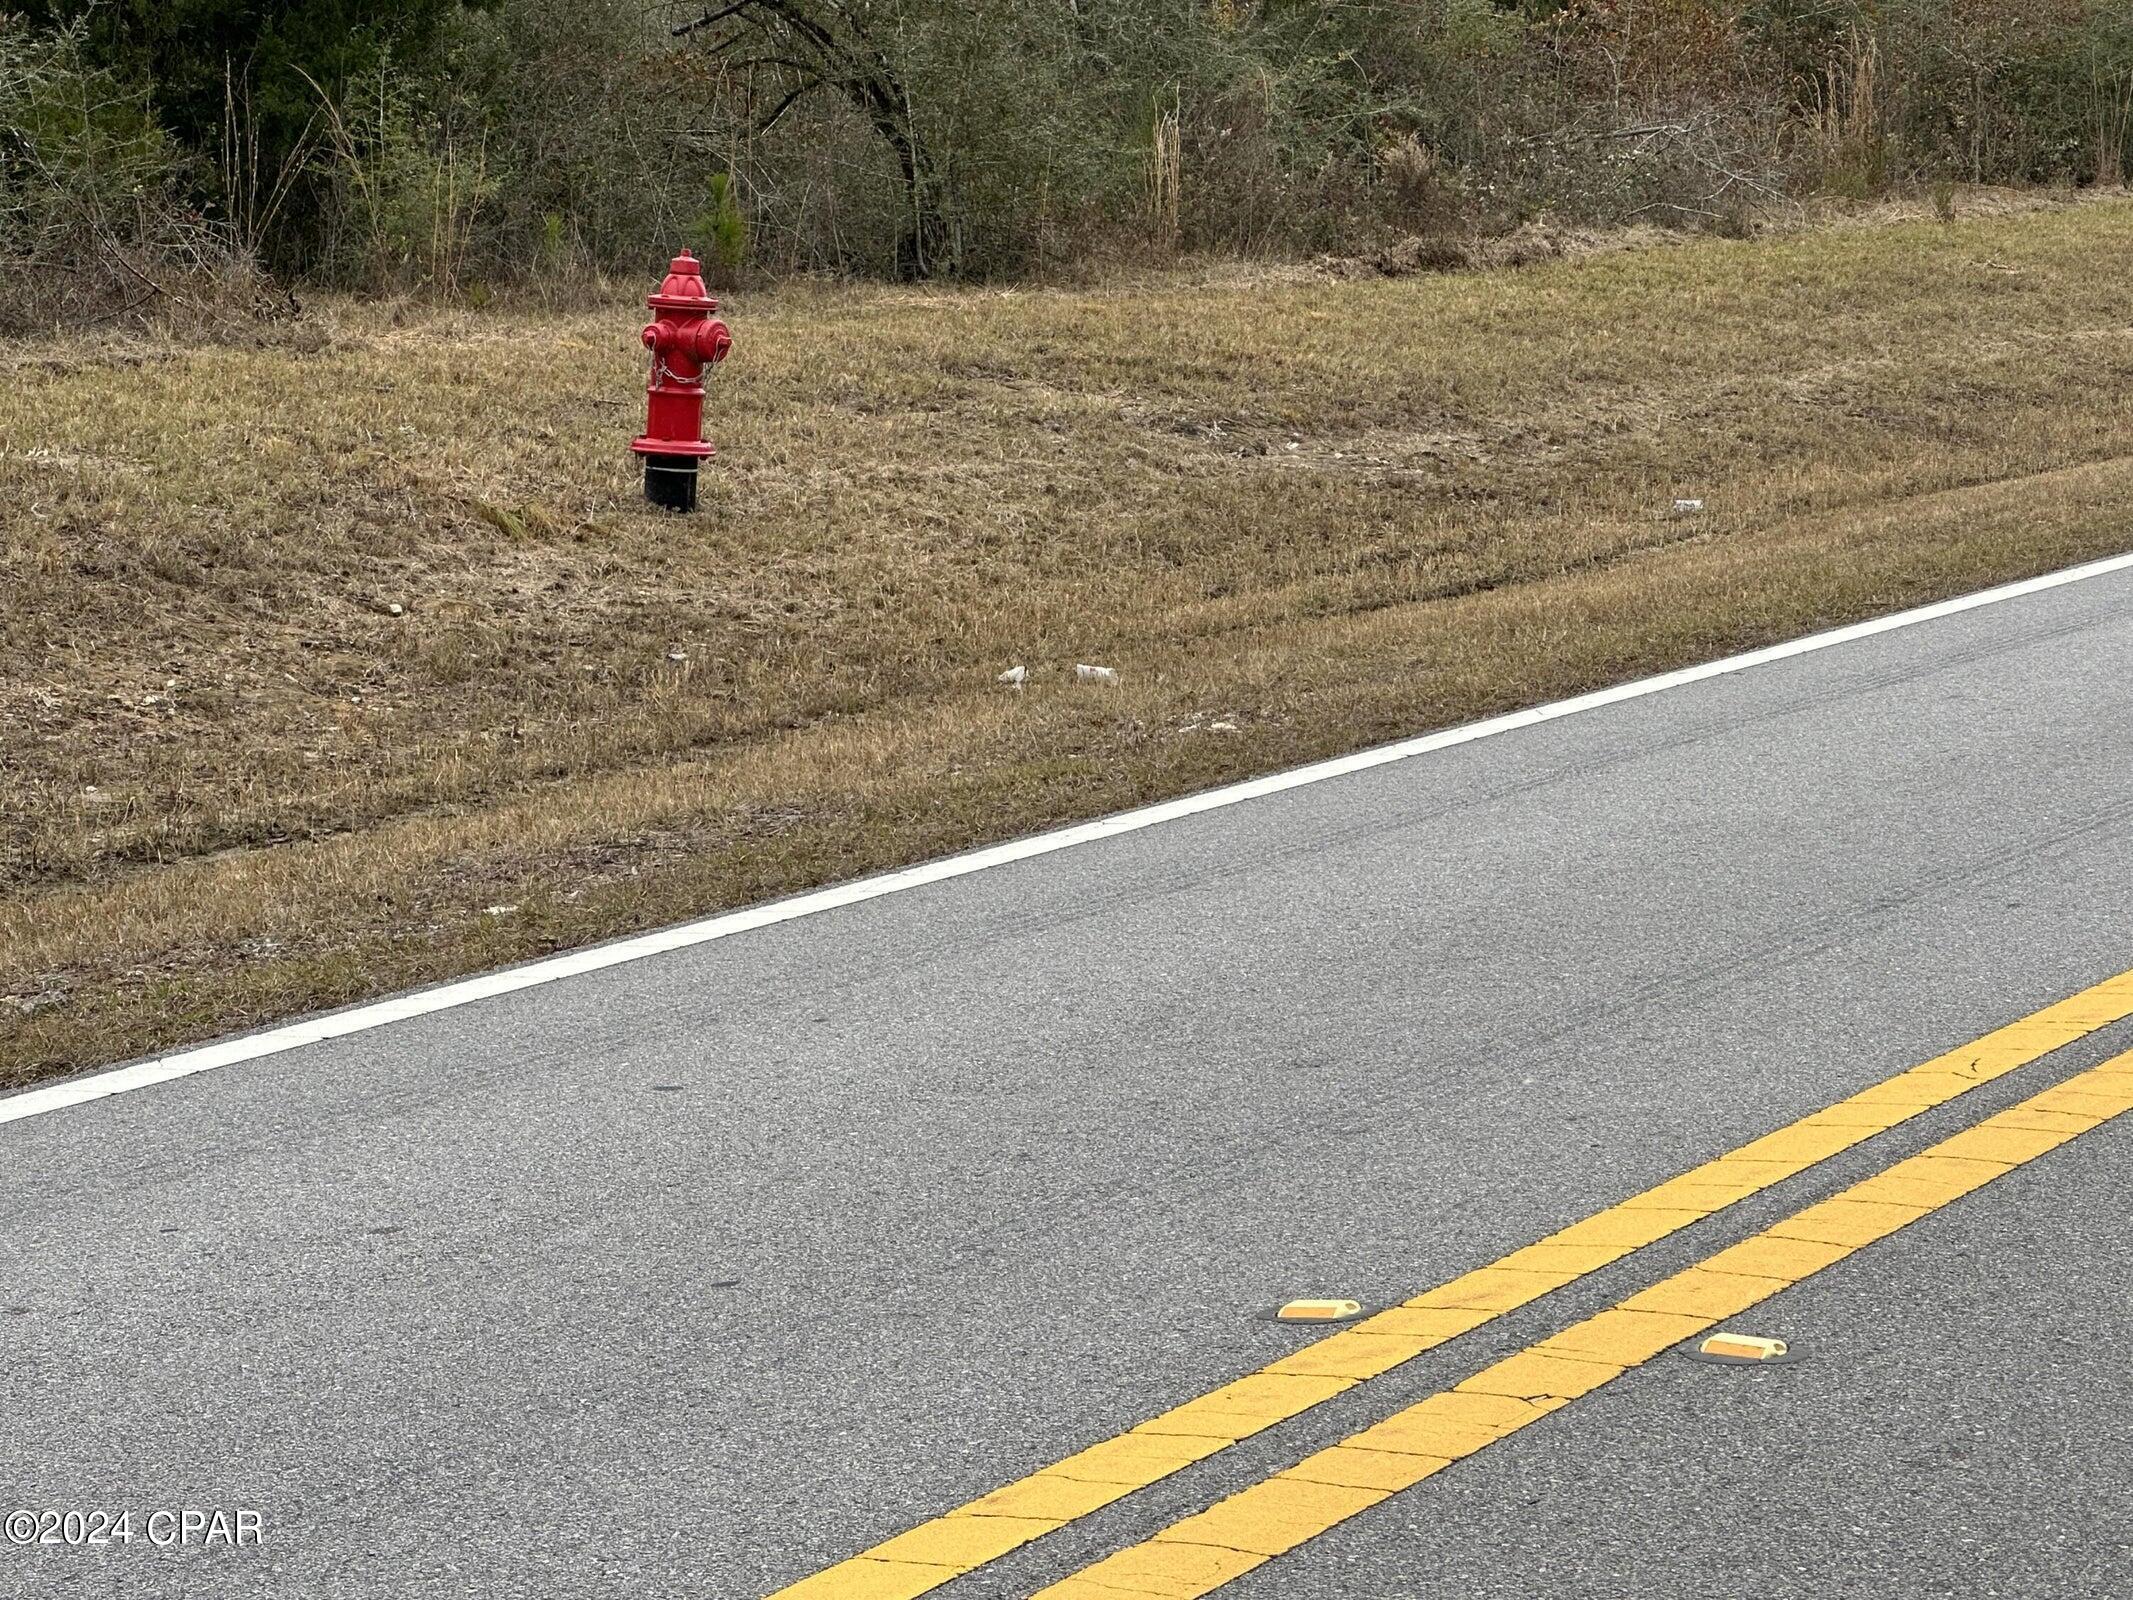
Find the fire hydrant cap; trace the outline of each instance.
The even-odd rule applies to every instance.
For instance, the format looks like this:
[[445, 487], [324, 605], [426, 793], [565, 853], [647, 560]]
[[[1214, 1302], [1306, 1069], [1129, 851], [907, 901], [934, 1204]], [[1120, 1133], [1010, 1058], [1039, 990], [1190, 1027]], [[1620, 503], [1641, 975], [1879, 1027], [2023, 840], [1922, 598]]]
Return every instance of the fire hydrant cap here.
[[653, 309], [695, 310], [709, 312], [718, 309], [718, 303], [708, 292], [702, 276], [701, 262], [686, 250], [670, 261], [668, 274], [656, 292], [647, 298], [647, 306]]

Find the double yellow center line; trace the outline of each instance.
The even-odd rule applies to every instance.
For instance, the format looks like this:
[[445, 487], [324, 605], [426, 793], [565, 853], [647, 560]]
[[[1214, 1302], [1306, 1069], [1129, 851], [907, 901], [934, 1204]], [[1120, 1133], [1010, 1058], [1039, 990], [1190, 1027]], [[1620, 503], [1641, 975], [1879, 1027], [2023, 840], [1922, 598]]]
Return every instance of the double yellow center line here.
[[[1887, 1080], [1508, 1255], [779, 1591], [771, 1600], [909, 1600], [1351, 1388], [2101, 1028], [2133, 1015], [2133, 972], [2124, 973]], [[1119, 1600], [1120, 1590], [1187, 1600], [1207, 1592], [1691, 1337], [2133, 1105], [2133, 1054], [2081, 1075], [1791, 1218], [1217, 1505], [1042, 1591], [1047, 1600]]]
[[1984, 1121], [1475, 1374], [1153, 1536], [1038, 1592], [1036, 1600], [1119, 1600], [1121, 1591], [1193, 1600], [1581, 1397], [1725, 1319], [1759, 1303], [2133, 1107], [2133, 1053], [2128, 1053]]

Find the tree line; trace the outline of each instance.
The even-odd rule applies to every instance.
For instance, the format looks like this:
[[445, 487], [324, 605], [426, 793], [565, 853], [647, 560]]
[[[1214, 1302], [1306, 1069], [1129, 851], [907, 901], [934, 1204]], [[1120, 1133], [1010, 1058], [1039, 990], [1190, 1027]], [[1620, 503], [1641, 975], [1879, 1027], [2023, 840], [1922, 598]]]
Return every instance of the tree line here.
[[722, 278], [818, 271], [903, 277], [1024, 275], [1187, 252], [1270, 254], [1365, 251], [1401, 237], [1472, 238], [1534, 220], [1735, 229], [1816, 191], [1863, 198], [1895, 188], [1957, 182], [2119, 184], [2133, 149], [2133, 0], [674, 0], [17, 0], [0, 22], [0, 327], [27, 328], [143, 305], [158, 314], [234, 296], [268, 304], [290, 283], [481, 296], [524, 283], [561, 294], [610, 274], [641, 274], [678, 243], [693, 244]]

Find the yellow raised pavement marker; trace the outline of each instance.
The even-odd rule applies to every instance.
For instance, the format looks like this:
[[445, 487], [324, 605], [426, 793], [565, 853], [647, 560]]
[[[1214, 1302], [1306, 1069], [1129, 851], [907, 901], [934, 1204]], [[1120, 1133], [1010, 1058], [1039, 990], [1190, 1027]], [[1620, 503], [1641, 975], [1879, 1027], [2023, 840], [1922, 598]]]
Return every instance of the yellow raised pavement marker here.
[[1276, 1312], [1277, 1320], [1285, 1322], [1318, 1322], [1346, 1320], [1357, 1316], [1363, 1308], [1353, 1299], [1292, 1299]]
[[[1872, 1239], [1887, 1235], [2080, 1135], [2053, 1129], [2041, 1144], [2027, 1122], [2044, 1103], [2115, 1103], [2119, 1113], [2133, 1109], [2133, 1051], [1995, 1116], [1629, 1298], [1379, 1422], [1314, 1456], [1037, 1593], [1032, 1600], [1086, 1600], [1136, 1589], [1132, 1573], [1162, 1572], [1165, 1587], [1138, 1586], [1140, 1592], [1193, 1600], [1374, 1506], [1404, 1487], [1397, 1464], [1357, 1473], [1349, 1496], [1304, 1494], [1299, 1481], [1324, 1485], [1329, 1461], [1352, 1455], [1376, 1462], [1413, 1454], [1415, 1483], [1511, 1434], [1726, 1318], [1819, 1273]], [[1783, 1341], [1723, 1334], [1702, 1342], [1703, 1352], [1761, 1361], [1786, 1354]], [[1929, 1184], [1942, 1167], [1943, 1196], [1924, 1205], [1880, 1199], [1890, 1180]], [[1167, 1552], [1220, 1546], [1222, 1560], [1212, 1567], [1162, 1566]], [[1754, 1271], [1719, 1270], [1728, 1258]]]
[[[1406, 1302], [1361, 1318], [1249, 1375], [781, 1590], [769, 1600], [911, 1600], [1079, 1516], [1073, 1492], [1051, 1486], [1053, 1479], [1118, 1486], [1106, 1504], [1297, 1414], [1935, 1107], [2133, 1014], [2133, 971], [2105, 981], [1815, 1113]], [[2035, 1102], [2035, 1112], [2078, 1130], [2133, 1103], [2133, 1076], [2088, 1090], [2059, 1089]], [[1714, 1278], [1695, 1287], [1691, 1307], [1719, 1306], [1773, 1278], [1744, 1269], [1736, 1284]], [[1825, 1233], [1857, 1233], [1869, 1226], [1866, 1212], [1823, 1219]], [[2004, 1124], [2006, 1135], [2034, 1136], [2063, 1131], [2054, 1120]], [[973, 1519], [1001, 1519], [999, 1528], [972, 1527]], [[1888, 1202], [1917, 1191], [1914, 1187], [1887, 1191]], [[2018, 1149], [2023, 1143], [2001, 1141], [1992, 1149]]]
[[1701, 1354], [1745, 1361], [1769, 1361], [1784, 1357], [1789, 1351], [1785, 1341], [1768, 1337], [1734, 1334], [1718, 1334], [1705, 1339], [1698, 1347]]

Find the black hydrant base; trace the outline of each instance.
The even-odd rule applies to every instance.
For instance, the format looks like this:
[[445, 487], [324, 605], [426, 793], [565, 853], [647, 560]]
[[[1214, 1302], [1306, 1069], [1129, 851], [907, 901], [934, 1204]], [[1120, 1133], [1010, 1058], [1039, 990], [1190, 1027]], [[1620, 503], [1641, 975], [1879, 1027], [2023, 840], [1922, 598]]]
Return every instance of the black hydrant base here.
[[695, 511], [698, 501], [698, 459], [693, 456], [647, 455], [645, 459], [645, 494], [648, 501], [664, 509], [685, 513]]

